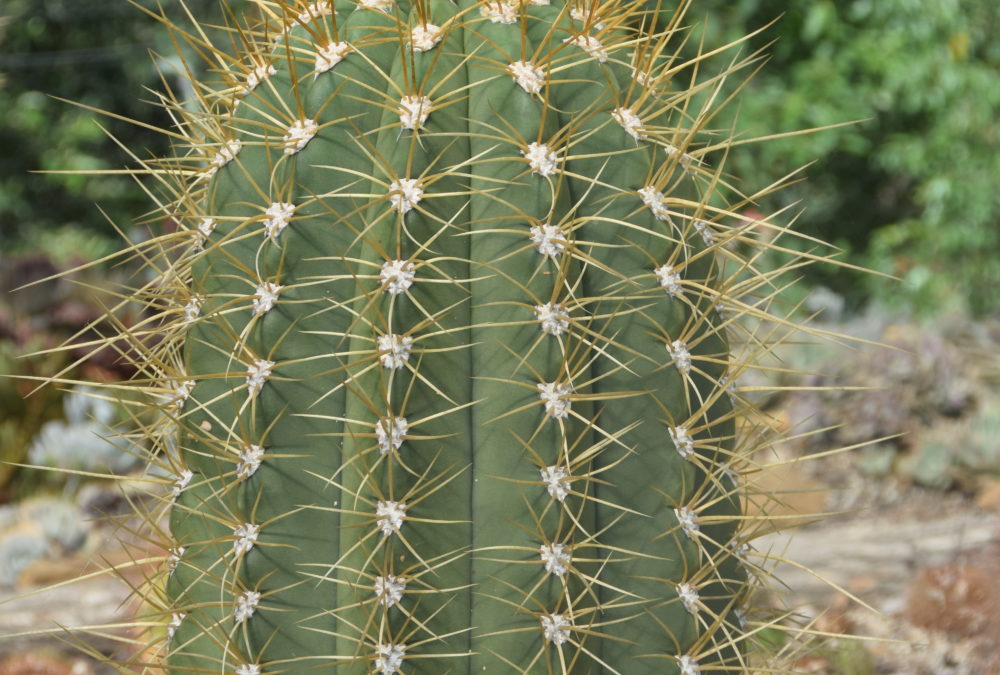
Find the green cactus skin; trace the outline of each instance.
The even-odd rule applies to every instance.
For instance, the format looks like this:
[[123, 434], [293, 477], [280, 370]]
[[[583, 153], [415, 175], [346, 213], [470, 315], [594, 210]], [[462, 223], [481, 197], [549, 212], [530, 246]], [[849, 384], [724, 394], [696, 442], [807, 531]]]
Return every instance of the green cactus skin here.
[[175, 194], [168, 210], [182, 226], [153, 295], [171, 299], [169, 338], [152, 349], [147, 372], [167, 421], [152, 432], [173, 475], [165, 572], [150, 596], [159, 630], [143, 658], [162, 659], [168, 672], [259, 673], [616, 673], [621, 674], [747, 672], [751, 635], [742, 612], [754, 580], [743, 557], [747, 537], [736, 475], [746, 461], [736, 422], [744, 404], [728, 384], [744, 367], [727, 310], [750, 317], [765, 311], [746, 295], [772, 281], [728, 243], [760, 244], [737, 226], [711, 153], [726, 149], [709, 130], [719, 83], [753, 56], [703, 78], [705, 56], [684, 56], [683, 1], [658, 33], [644, 33], [642, 3], [422, 1], [300, 2], [258, 2], [265, 24], [230, 28], [238, 56], [213, 48], [197, 30], [179, 34], [224, 72], [226, 87], [196, 85], [197, 105], [170, 104], [185, 123], [177, 157], [159, 166]]

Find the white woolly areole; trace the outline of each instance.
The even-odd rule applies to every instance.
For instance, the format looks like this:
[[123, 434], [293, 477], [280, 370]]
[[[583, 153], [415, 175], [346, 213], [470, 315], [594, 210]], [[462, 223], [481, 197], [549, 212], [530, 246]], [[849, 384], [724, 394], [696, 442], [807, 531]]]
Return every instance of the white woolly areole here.
[[265, 282], [257, 287], [253, 303], [254, 316], [259, 316], [264, 314], [271, 310], [275, 305], [279, 295], [284, 286], [279, 285], [271, 282]]
[[558, 226], [548, 224], [544, 224], [540, 226], [532, 226], [530, 230], [530, 237], [532, 242], [536, 244], [538, 252], [543, 256], [555, 258], [564, 252], [567, 241]]
[[679, 509], [674, 508], [674, 513], [680, 525], [689, 538], [694, 539], [696, 534], [700, 531], [696, 512], [686, 506]]
[[266, 236], [274, 241], [288, 225], [297, 208], [294, 204], [285, 202], [274, 202], [265, 210], [265, 216], [264, 225]]
[[554, 543], [550, 545], [540, 545], [540, 556], [545, 565], [545, 570], [549, 573], [561, 577], [565, 575], [571, 562], [571, 555], [567, 546], [561, 543]]
[[187, 614], [182, 612], [180, 613], [171, 613], [171, 620], [167, 627], [167, 638], [170, 642], [174, 637], [177, 631]]
[[508, 65], [507, 70], [514, 80], [523, 90], [532, 95], [540, 93], [545, 81], [545, 73], [543, 69], [534, 65], [529, 61], [515, 61]]
[[733, 551], [733, 555], [743, 564], [747, 564], [746, 557], [752, 550], [749, 544], [739, 539], [734, 539], [729, 542], [727, 546]]
[[607, 61], [608, 53], [599, 39], [593, 36], [581, 34], [571, 38], [565, 38], [562, 42], [569, 42], [583, 50], [595, 58], [602, 63]]
[[301, 23], [307, 23], [318, 18], [325, 16], [329, 16], [333, 14], [333, 9], [329, 0], [316, 0], [309, 5], [298, 15], [297, 20]]
[[169, 395], [167, 403], [168, 407], [178, 412], [183, 409], [185, 403], [196, 385], [195, 380], [186, 380], [176, 384], [173, 390]]
[[443, 36], [443, 31], [441, 27], [428, 23], [413, 26], [410, 36], [410, 45], [414, 52], [425, 52], [434, 48], [441, 40]]
[[645, 205], [650, 208], [655, 217], [660, 220], [666, 220], [668, 213], [667, 208], [663, 205], [664, 195], [652, 185], [648, 185], [638, 190], [639, 195]]
[[551, 383], [539, 383], [536, 385], [540, 393], [539, 396], [545, 403], [545, 412], [551, 417], [555, 419], [563, 419], [567, 418], [571, 407], [571, 401], [566, 397], [572, 393], [572, 389], [569, 385], [556, 382]]
[[187, 469], [183, 469], [176, 477], [172, 487], [172, 495], [175, 500], [189, 484], [193, 477], [193, 472]]
[[534, 6], [548, 6], [551, 4], [550, 0], [528, 0], [528, 4]]
[[252, 476], [257, 470], [262, 462], [264, 454], [264, 450], [262, 446], [253, 444], [247, 444], [242, 446], [237, 467], [237, 480], [245, 480]]
[[406, 582], [405, 578], [392, 575], [379, 576], [375, 579], [374, 586], [374, 591], [376, 596], [379, 601], [388, 608], [390, 608], [401, 601], [406, 587]]
[[411, 287], [415, 278], [415, 265], [411, 262], [397, 259], [383, 263], [380, 272], [380, 282], [384, 286], [385, 291], [393, 295], [398, 295], [403, 293]]
[[210, 165], [207, 172], [207, 178], [213, 176], [218, 170], [227, 165], [235, 159], [242, 149], [242, 141], [238, 139], [233, 139], [225, 142], [216, 152], [210, 161]]
[[693, 223], [695, 229], [701, 236], [706, 245], [710, 247], [713, 246], [716, 240], [714, 231], [710, 227], [708, 224], [700, 220], [695, 220]]
[[556, 336], [562, 335], [569, 327], [569, 314], [565, 306], [561, 304], [549, 302], [542, 305], [536, 305], [534, 308], [536, 319], [541, 325], [541, 331], [545, 334]]
[[550, 496], [556, 499], [560, 502], [564, 501], [568, 494], [569, 474], [566, 468], [558, 465], [545, 467], [540, 470], [541, 476], [544, 483]]
[[[573, 7], [570, 11], [571, 18], [585, 24], [591, 18], [592, 14], [589, 9], [580, 7]], [[596, 22], [592, 24], [592, 28], [599, 31], [604, 29], [605, 25], [603, 22]]]
[[651, 185], [647, 185], [637, 191], [643, 203], [647, 206], [652, 207], [661, 202], [665, 198], [661, 191], [657, 190], [655, 186]]
[[286, 132], [283, 138], [284, 148], [284, 154], [289, 155], [295, 154], [302, 150], [312, 139], [318, 131], [318, 125], [313, 119], [303, 118], [292, 123]]
[[317, 51], [315, 59], [314, 70], [316, 75], [327, 72], [343, 60], [352, 49], [351, 45], [346, 42], [342, 41], [340, 42], [331, 42]]
[[677, 586], [677, 591], [678, 595], [681, 600], [684, 607], [690, 614], [695, 615], [699, 612], [699, 593], [694, 585], [687, 583], [682, 583]]
[[518, 5], [513, 3], [500, 0], [495, 2], [486, 2], [481, 5], [480, 10], [480, 14], [489, 19], [492, 23], [509, 24], [513, 24], [517, 22], [518, 18]]
[[393, 181], [390, 185], [388, 197], [393, 207], [399, 212], [404, 214], [411, 210], [415, 205], [421, 201], [423, 194], [423, 189], [418, 179], [404, 178]]
[[721, 467], [721, 472], [724, 477], [728, 479], [733, 488], [740, 488], [739, 475], [730, 462]]
[[183, 314], [185, 323], [192, 323], [197, 320], [200, 315], [205, 298], [203, 296], [197, 295], [189, 300], [184, 307]]
[[729, 320], [735, 318], [734, 313], [725, 306], [723, 299], [720, 295], [713, 302], [713, 307], [717, 315], [719, 320], [724, 322]]
[[670, 264], [665, 264], [654, 269], [654, 272], [659, 282], [660, 286], [664, 288], [668, 294], [674, 297], [680, 297], [683, 293], [683, 289], [680, 283], [681, 279], [680, 274], [674, 271], [674, 268]]
[[652, 209], [653, 207], [661, 205], [663, 201], [663, 193], [656, 189], [656, 185], [648, 185], [645, 187], [639, 188], [639, 198], [642, 199], [642, 203]]
[[376, 10], [379, 11], [384, 11], [389, 9], [395, 4], [393, 0], [359, 0], [358, 4], [359, 8]]
[[734, 610], [734, 615], [736, 616], [739, 626], [742, 630], [746, 630], [748, 625], [748, 616], [746, 610], [738, 608]]
[[676, 340], [666, 347], [668, 352], [679, 371], [686, 375], [690, 373], [691, 367], [691, 358], [686, 343], [680, 340]]
[[246, 383], [251, 397], [255, 396], [261, 389], [270, 375], [275, 362], [264, 359], [258, 359], [249, 367]]
[[169, 555], [166, 562], [167, 564], [167, 572], [168, 576], [173, 574], [179, 565], [186, 550], [186, 548], [182, 546], [175, 548], [171, 548], [169, 551]]
[[633, 112], [630, 108], [624, 107], [618, 107], [611, 114], [615, 121], [630, 135], [637, 140], [644, 140], [648, 138], [647, 134], [643, 131], [643, 124], [641, 118]]
[[532, 172], [540, 175], [544, 177], [550, 176], [556, 172], [557, 162], [557, 153], [544, 143], [533, 142], [525, 149], [520, 152], [528, 160]]
[[379, 644], [376, 648], [375, 670], [382, 675], [394, 675], [398, 673], [404, 659], [406, 649], [405, 645], [385, 644]]
[[694, 442], [686, 427], [682, 426], [678, 426], [669, 428], [669, 433], [672, 441], [678, 453], [685, 459], [690, 459], [694, 451]]
[[690, 170], [692, 163], [696, 161], [694, 157], [688, 154], [683, 153], [681, 150], [674, 146], [669, 144], [664, 144], [664, 150], [667, 156], [672, 158], [679, 155], [679, 162], [683, 169]]
[[234, 610], [234, 620], [238, 623], [242, 623], [250, 619], [253, 615], [259, 603], [262, 594], [258, 592], [248, 590], [238, 597], [236, 606]]
[[405, 518], [406, 508], [406, 504], [402, 502], [388, 501], [378, 501], [376, 507], [377, 526], [384, 536], [388, 536], [399, 531]]
[[247, 95], [268, 78], [276, 74], [277, 70], [272, 64], [260, 64], [250, 71], [247, 75], [245, 84], [242, 90], [242, 95]]
[[216, 219], [208, 217], [204, 217], [199, 223], [198, 230], [203, 243], [215, 230], [217, 223]]
[[700, 669], [695, 658], [685, 655], [678, 655], [678, 664], [680, 668], [680, 675], [700, 675]]
[[641, 85], [646, 86], [650, 84], [652, 80], [651, 74], [645, 69], [633, 66], [631, 72], [632, 78], [636, 80]]
[[238, 557], [250, 551], [253, 547], [259, 534], [260, 526], [252, 523], [244, 523], [236, 528], [233, 533], [235, 538], [233, 545], [234, 555]]
[[261, 675], [261, 667], [257, 664], [241, 664], [236, 670], [236, 675]]
[[405, 436], [409, 430], [409, 425], [406, 417], [393, 417], [381, 418], [375, 425], [375, 431], [379, 449], [381, 454], [384, 455], [393, 450], [397, 450], [401, 447]]
[[393, 369], [397, 369], [402, 368], [409, 359], [413, 342], [413, 338], [408, 336], [402, 336], [395, 334], [385, 334], [377, 337], [377, 347], [381, 364], [386, 368]]
[[431, 111], [432, 102], [430, 98], [425, 96], [405, 96], [400, 99], [398, 107], [399, 118], [402, 125], [405, 129], [415, 130], [423, 127]]
[[541, 623], [544, 636], [546, 640], [560, 646], [569, 640], [571, 624], [569, 620], [562, 614], [549, 614], [541, 616]]

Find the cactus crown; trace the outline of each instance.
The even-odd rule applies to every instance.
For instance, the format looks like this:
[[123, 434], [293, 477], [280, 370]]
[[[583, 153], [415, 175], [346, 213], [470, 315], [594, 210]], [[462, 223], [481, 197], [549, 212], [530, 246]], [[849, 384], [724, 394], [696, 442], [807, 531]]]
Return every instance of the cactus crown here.
[[229, 21], [227, 49], [211, 44], [200, 27], [171, 29], [223, 79], [219, 84], [192, 80], [192, 98], [163, 100], [176, 119], [176, 156], [142, 164], [167, 194], [160, 207], [179, 229], [136, 246], [158, 274], [131, 297], [151, 309], [147, 322], [126, 331], [140, 357], [143, 431], [162, 488], [146, 516], [166, 552], [160, 572], [139, 590], [147, 601], [145, 647], [129, 665], [164, 663], [170, 672], [295, 673], [331, 668], [344, 673], [705, 673], [749, 670], [748, 591], [762, 574], [748, 547], [758, 523], [743, 514], [740, 491], [752, 466], [754, 411], [734, 384], [788, 323], [769, 312], [783, 273], [817, 258], [804, 256], [767, 270], [760, 262], [788, 231], [768, 219], [745, 223], [738, 212], [753, 201], [728, 186], [721, 164], [733, 141], [711, 127], [729, 77], [758, 63], [756, 53], [709, 72], [717, 52], [701, 53], [682, 24], [689, 1], [655, 14], [639, 2], [616, 0], [335, 0], [257, 0], [261, 22]]

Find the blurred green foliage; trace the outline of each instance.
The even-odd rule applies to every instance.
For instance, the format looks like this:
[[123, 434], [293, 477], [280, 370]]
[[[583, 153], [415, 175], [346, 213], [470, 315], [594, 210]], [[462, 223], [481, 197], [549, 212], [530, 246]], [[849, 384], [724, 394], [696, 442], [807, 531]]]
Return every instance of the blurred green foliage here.
[[817, 280], [845, 295], [853, 306], [872, 298], [926, 314], [944, 307], [967, 309], [979, 315], [1000, 310], [1000, 295], [994, 291], [1000, 279], [1000, 89], [1000, 4], [998, 0], [701, 0], [695, 3], [696, 18], [707, 17], [705, 39], [708, 46], [731, 40], [780, 16], [780, 22], [748, 43], [751, 50], [775, 41], [768, 49], [771, 58], [743, 96], [740, 110], [718, 124], [734, 124], [738, 133], [747, 138], [860, 120], [858, 124], [790, 139], [750, 145], [734, 151], [727, 166], [751, 191], [810, 162], [807, 179], [771, 198], [764, 211], [797, 202], [806, 208], [796, 227], [833, 242], [846, 251], [845, 260], [902, 277], [903, 285], [844, 271], [816, 270]]
[[[61, 241], [78, 241], [83, 247], [73, 252], [77, 259], [102, 256], [120, 247], [110, 220], [126, 230], [135, 219], [150, 210], [150, 200], [128, 175], [31, 174], [35, 171], [76, 171], [119, 170], [129, 164], [129, 158], [108, 135], [114, 136], [140, 158], [165, 154], [168, 146], [165, 136], [147, 128], [95, 113], [80, 106], [99, 109], [155, 127], [168, 127], [171, 118], [161, 109], [148, 103], [156, 98], [148, 90], [164, 90], [162, 78], [180, 95], [185, 94], [178, 59], [165, 57], [175, 52], [168, 32], [152, 18], [124, 0], [85, 2], [78, 0], [3, 0], [0, 4], [0, 110], [5, 111], [0, 128], [0, 256], [47, 249], [53, 229], [62, 229]], [[185, 0], [196, 16], [221, 17], [218, 0]], [[135, 3], [153, 11], [161, 4], [182, 24], [181, 3], [159, 3], [154, 0], [141, 0]], [[54, 96], [76, 102], [79, 107], [59, 100]], [[97, 205], [109, 215], [105, 219]]]

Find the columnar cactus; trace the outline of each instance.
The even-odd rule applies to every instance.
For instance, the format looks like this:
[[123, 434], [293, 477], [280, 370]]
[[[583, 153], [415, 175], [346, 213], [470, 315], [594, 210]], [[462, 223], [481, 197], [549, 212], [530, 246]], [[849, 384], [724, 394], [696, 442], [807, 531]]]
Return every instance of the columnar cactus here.
[[764, 220], [747, 227], [728, 198], [721, 162], [730, 142], [709, 128], [726, 77], [755, 60], [734, 61], [706, 78], [711, 56], [691, 46], [682, 21], [688, 2], [653, 13], [629, 0], [335, 0], [258, 0], [263, 23], [233, 21], [228, 31], [236, 50], [213, 47], [200, 29], [176, 30], [226, 81], [220, 86], [194, 82], [195, 100], [167, 102], [177, 119], [177, 156], [148, 166], [173, 192], [163, 208], [179, 228], [143, 248], [162, 272], [140, 295], [159, 312], [158, 341], [130, 331], [147, 351], [142, 386], [157, 397], [162, 422], [147, 427], [153, 462], [165, 468], [169, 532], [161, 575], [143, 589], [150, 605], [147, 658], [174, 673], [480, 673], [696, 673], [749, 671], [753, 629], [744, 612], [754, 575], [740, 493], [749, 445], [740, 430], [747, 404], [732, 383], [747, 366], [745, 345], [761, 348], [766, 338], [739, 326], [765, 315], [775, 274], [756, 269], [759, 254], [783, 228]]

